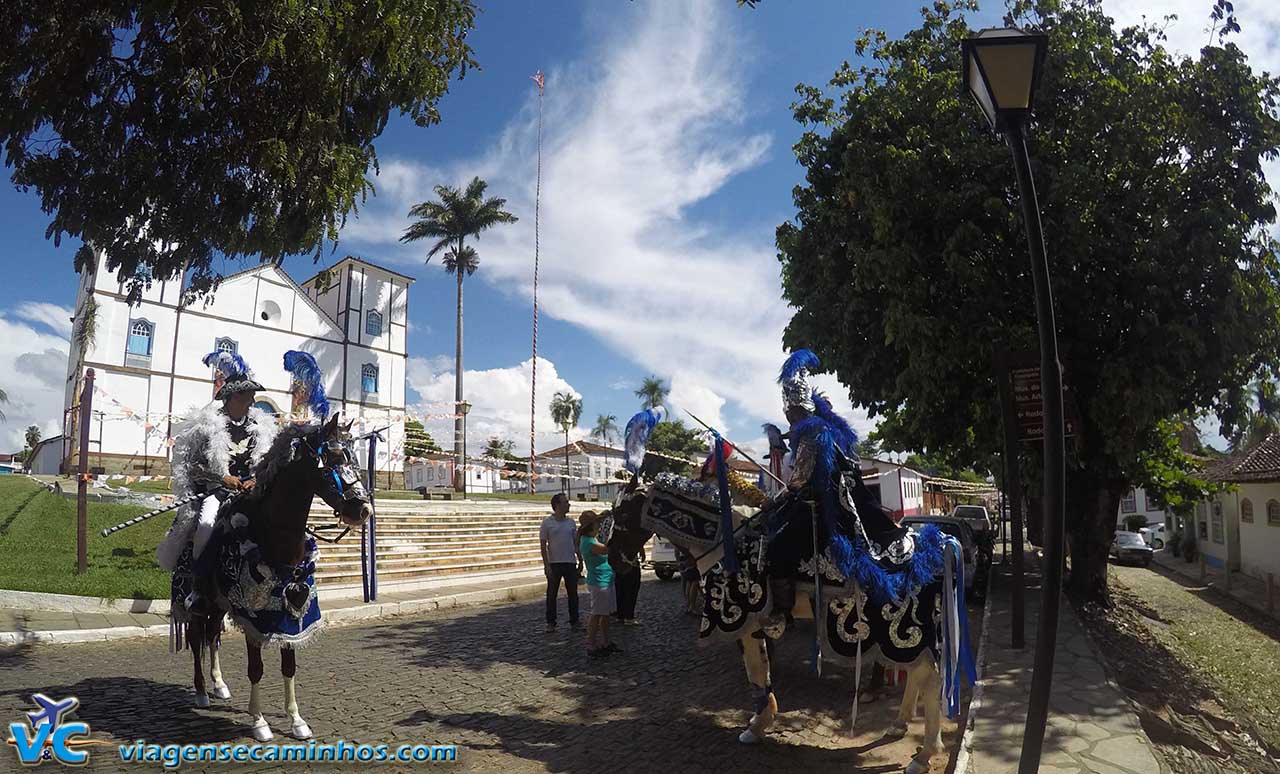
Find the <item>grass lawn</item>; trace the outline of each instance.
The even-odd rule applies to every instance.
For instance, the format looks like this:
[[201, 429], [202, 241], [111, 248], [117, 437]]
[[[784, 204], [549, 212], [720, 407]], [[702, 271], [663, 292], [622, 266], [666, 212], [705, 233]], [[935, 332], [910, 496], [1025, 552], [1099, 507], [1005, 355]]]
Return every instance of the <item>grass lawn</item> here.
[[1165, 625], [1155, 627], [1159, 640], [1200, 678], [1212, 686], [1219, 700], [1241, 717], [1251, 719], [1270, 745], [1280, 747], [1280, 623], [1237, 602], [1168, 574], [1133, 568], [1112, 566], [1110, 570], [1111, 581], [1157, 612]]
[[89, 502], [87, 542], [88, 572], [76, 576], [76, 503], [72, 500], [50, 493], [31, 480], [20, 476], [1, 476], [0, 481], [0, 588], [6, 589], [120, 598], [168, 598], [170, 576], [155, 563], [154, 550], [173, 519], [168, 513], [103, 538], [100, 531], [149, 510], [143, 507]]

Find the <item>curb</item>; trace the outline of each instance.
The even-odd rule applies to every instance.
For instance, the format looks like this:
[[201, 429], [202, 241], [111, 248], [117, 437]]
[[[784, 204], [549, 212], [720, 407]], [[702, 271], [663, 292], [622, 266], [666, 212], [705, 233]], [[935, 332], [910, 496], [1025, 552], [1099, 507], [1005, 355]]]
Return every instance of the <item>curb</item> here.
[[973, 688], [972, 694], [966, 717], [966, 724], [960, 739], [954, 774], [969, 774], [970, 760], [974, 742], [976, 719], [982, 707], [984, 682], [983, 681], [989, 630], [988, 626], [992, 602], [991, 587], [996, 573], [989, 572], [983, 611], [983, 627], [976, 659], [977, 681]]
[[139, 599], [95, 597], [0, 589], [0, 608], [65, 612], [99, 613], [108, 612], [169, 614], [169, 599]]
[[[541, 596], [545, 591], [545, 583], [531, 583], [501, 588], [481, 590], [401, 602], [375, 603], [344, 608], [336, 608], [322, 613], [326, 625], [342, 626], [358, 622], [439, 610], [525, 600]], [[0, 645], [9, 646], [32, 644], [69, 644], [170, 636], [168, 623], [149, 626], [130, 626], [73, 630], [33, 630], [13, 632], [0, 632]]]

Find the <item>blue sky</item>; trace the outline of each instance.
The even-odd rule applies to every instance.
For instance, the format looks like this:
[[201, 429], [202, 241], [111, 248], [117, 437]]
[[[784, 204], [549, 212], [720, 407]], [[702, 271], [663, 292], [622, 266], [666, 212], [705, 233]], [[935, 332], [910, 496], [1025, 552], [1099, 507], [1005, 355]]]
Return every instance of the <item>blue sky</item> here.
[[[452, 398], [454, 285], [436, 262], [423, 266], [424, 247], [398, 244], [409, 206], [428, 197], [437, 183], [460, 184], [477, 174], [489, 181], [491, 194], [507, 197], [520, 222], [485, 234], [477, 243], [482, 267], [466, 284], [466, 366], [472, 443], [496, 433], [527, 450], [536, 90], [529, 77], [540, 68], [546, 75], [538, 385], [540, 430], [551, 430], [545, 405], [554, 389], [569, 389], [584, 397], [584, 430], [601, 413], [617, 415], [620, 425], [638, 408], [632, 390], [651, 372], [672, 383], [672, 406], [695, 411], [745, 443], [759, 439], [761, 421], [781, 421], [774, 376], [783, 356], [779, 335], [790, 314], [781, 298], [772, 232], [793, 213], [790, 189], [803, 178], [790, 149], [802, 129], [790, 117], [796, 83], [825, 84], [866, 26], [900, 34], [918, 22], [916, 3], [835, 1], [797, 3], [765, 0], [757, 10], [738, 9], [731, 0], [692, 2], [583, 2], [490, 2], [470, 39], [482, 68], [456, 83], [441, 105], [442, 124], [425, 130], [395, 116], [376, 145], [381, 163], [376, 195], [348, 226], [328, 264], [351, 252], [417, 278], [410, 295], [410, 398], [426, 410]], [[7, 278], [0, 286], [0, 365], [11, 373], [51, 368], [74, 300], [73, 240], [57, 248], [43, 238], [47, 220], [35, 195], [0, 185], [0, 226], [7, 237], [0, 251]], [[34, 421], [52, 429], [61, 401], [6, 375], [0, 385], [10, 392], [9, 422], [0, 426], [0, 448], [19, 446], [20, 429]], [[1122, 20], [1180, 10], [1197, 19], [1186, 40], [1198, 37], [1208, 2], [1115, 0], [1107, 5]], [[293, 258], [285, 266], [298, 279], [316, 271], [309, 258]], [[863, 415], [838, 400], [862, 432], [870, 428]], [[830, 378], [822, 384], [838, 399], [844, 391]], [[556, 438], [544, 434], [536, 443], [545, 450]], [[443, 425], [432, 428], [443, 441], [451, 434]]]

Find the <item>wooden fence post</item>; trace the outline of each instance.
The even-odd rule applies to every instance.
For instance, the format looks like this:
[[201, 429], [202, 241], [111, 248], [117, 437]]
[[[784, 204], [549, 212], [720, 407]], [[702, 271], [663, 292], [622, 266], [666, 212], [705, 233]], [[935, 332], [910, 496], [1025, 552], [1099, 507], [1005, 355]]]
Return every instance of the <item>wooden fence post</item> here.
[[89, 426], [92, 408], [95, 373], [93, 368], [88, 368], [85, 373], [80, 403], [80, 423], [77, 501], [77, 524], [76, 528], [77, 542], [77, 574], [84, 574], [87, 570], [87, 497]]

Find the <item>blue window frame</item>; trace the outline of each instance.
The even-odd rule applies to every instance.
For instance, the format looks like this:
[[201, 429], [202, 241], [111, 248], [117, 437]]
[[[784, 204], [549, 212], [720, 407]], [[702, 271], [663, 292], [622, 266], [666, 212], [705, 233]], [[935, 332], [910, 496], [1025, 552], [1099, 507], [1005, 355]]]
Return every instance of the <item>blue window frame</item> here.
[[376, 365], [370, 364], [364, 364], [361, 371], [362, 379], [362, 390], [366, 393], [376, 394], [378, 391], [378, 369]]
[[151, 322], [141, 319], [130, 320], [129, 331], [126, 350], [127, 354], [148, 357], [152, 354], [154, 326]]
[[383, 318], [380, 312], [374, 311], [369, 311], [366, 315], [366, 334], [372, 336], [380, 336], [383, 329]]

